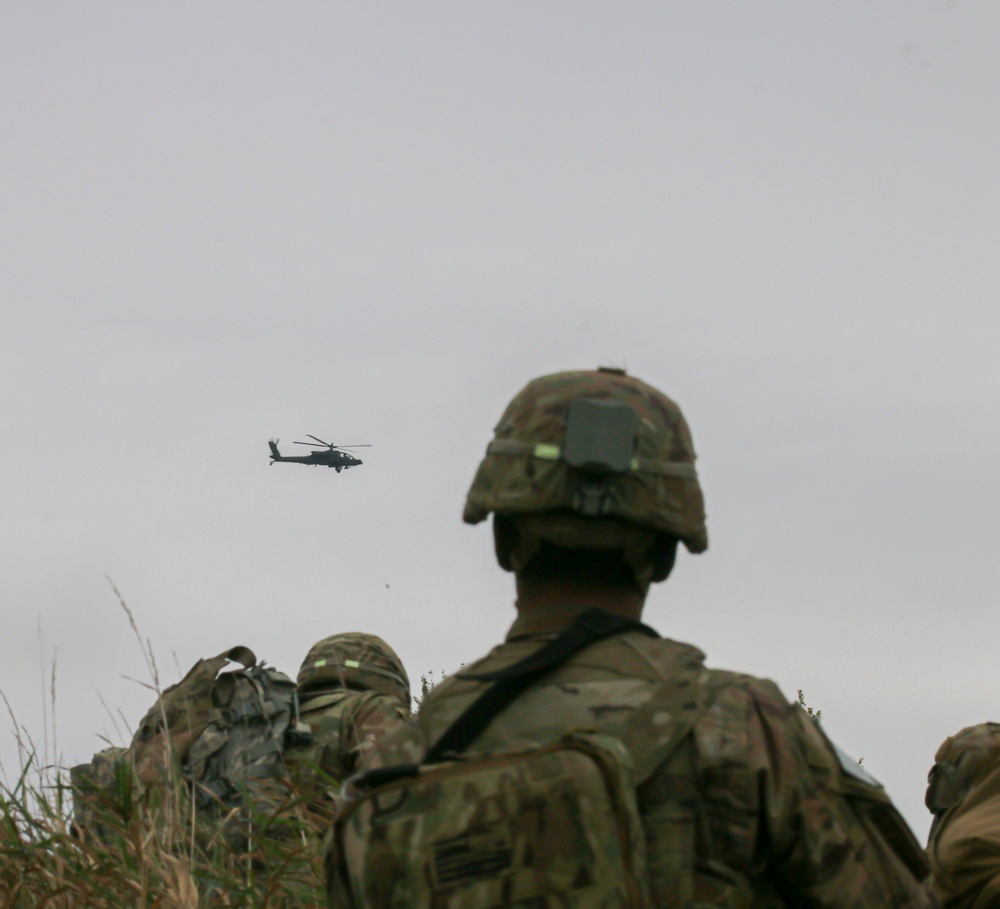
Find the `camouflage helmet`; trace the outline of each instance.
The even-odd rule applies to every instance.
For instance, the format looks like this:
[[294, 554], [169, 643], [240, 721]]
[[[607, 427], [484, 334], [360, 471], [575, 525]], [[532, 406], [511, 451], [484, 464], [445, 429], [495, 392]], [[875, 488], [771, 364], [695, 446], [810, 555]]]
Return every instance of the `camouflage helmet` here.
[[1000, 724], [988, 722], [967, 727], [944, 741], [935, 755], [935, 763], [928, 774], [928, 785], [925, 796], [925, 804], [932, 813], [941, 813], [962, 802], [973, 788], [983, 781], [1000, 763]]
[[300, 692], [331, 685], [359, 690], [376, 690], [398, 699], [404, 707], [409, 708], [411, 699], [409, 682], [404, 666], [395, 651], [381, 638], [372, 634], [354, 632], [335, 635], [323, 639], [311, 647], [298, 673], [297, 682]]
[[[492, 512], [516, 518], [552, 513], [563, 542], [573, 538], [567, 527], [593, 527], [595, 540], [618, 532], [614, 528], [637, 527], [682, 540], [690, 553], [704, 552], [708, 544], [703, 499], [694, 465], [695, 455], [691, 434], [678, 406], [662, 392], [619, 369], [601, 368], [594, 371], [569, 371], [533, 379], [510, 403], [501, 418], [468, 493], [463, 516], [467, 523], [479, 523]], [[599, 542], [593, 548], [611, 548]]]

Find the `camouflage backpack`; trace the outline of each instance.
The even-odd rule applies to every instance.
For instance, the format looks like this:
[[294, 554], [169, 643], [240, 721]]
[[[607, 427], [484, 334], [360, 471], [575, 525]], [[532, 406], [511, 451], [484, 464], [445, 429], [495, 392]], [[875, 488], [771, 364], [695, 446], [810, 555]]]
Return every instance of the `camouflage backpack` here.
[[[142, 720], [129, 749], [129, 757], [141, 785], [152, 786], [169, 781], [177, 768], [192, 788], [198, 808], [224, 811], [245, 806], [248, 790], [259, 807], [266, 807], [285, 794], [270, 781], [287, 779], [283, 758], [285, 747], [308, 740], [310, 734], [300, 723], [295, 684], [288, 676], [259, 662], [249, 648], [235, 647], [213, 658], [200, 660], [181, 681], [165, 690]], [[222, 672], [232, 661], [242, 665], [240, 670]]]
[[74, 833], [79, 837], [90, 836], [105, 842], [111, 841], [130, 814], [136, 787], [136, 780], [128, 759], [128, 748], [111, 746], [96, 753], [90, 761], [70, 768], [70, 784], [72, 793]]
[[[630, 629], [654, 633], [645, 626], [595, 610], [581, 615], [571, 627], [523, 661], [497, 673], [473, 677], [493, 682], [441, 736], [420, 764], [377, 768], [354, 778], [332, 833], [331, 847], [339, 861], [329, 863], [332, 905], [346, 904], [359, 909], [463, 909], [559, 905], [560, 909], [640, 909], [649, 903], [645, 842], [636, 796], [636, 785], [671, 755], [709, 704], [710, 692], [693, 701], [690, 686], [664, 685], [636, 714], [621, 738], [584, 730], [571, 730], [554, 742], [524, 745], [505, 753], [464, 754], [494, 716], [538, 678], [595, 640]], [[653, 743], [652, 747], [636, 748], [638, 741]]]

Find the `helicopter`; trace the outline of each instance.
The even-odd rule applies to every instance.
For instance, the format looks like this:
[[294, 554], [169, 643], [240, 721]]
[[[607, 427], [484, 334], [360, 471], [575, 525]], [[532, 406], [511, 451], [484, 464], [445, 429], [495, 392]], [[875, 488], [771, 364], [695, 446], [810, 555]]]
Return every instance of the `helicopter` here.
[[363, 462], [346, 450], [362, 447], [372, 447], [368, 445], [339, 446], [328, 443], [310, 434], [306, 434], [313, 442], [298, 441], [293, 444], [311, 446], [321, 449], [302, 456], [282, 456], [278, 448], [279, 439], [273, 439], [268, 442], [271, 453], [270, 458], [270, 464], [280, 461], [323, 466], [334, 468], [338, 473], [349, 467], [360, 466]]

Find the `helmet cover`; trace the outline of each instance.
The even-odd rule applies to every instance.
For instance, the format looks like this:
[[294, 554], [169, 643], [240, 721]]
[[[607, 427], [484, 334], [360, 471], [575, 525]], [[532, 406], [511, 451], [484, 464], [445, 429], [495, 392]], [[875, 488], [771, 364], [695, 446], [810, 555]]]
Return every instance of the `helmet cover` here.
[[336, 686], [358, 690], [375, 690], [396, 698], [408, 709], [410, 705], [410, 686], [404, 666], [395, 651], [381, 638], [372, 634], [355, 632], [335, 635], [323, 639], [312, 646], [298, 672], [297, 685], [301, 691], [327, 686]]
[[[500, 419], [468, 494], [463, 517], [467, 523], [479, 523], [492, 512], [515, 517], [556, 511], [571, 521], [563, 523], [563, 538], [568, 526], [586, 527], [596, 517], [620, 521], [681, 539], [691, 553], [702, 553], [708, 545], [703, 498], [694, 466], [695, 454], [690, 431], [678, 406], [659, 390], [619, 369], [562, 372], [534, 379], [513, 399]], [[622, 425], [634, 425], [631, 460], [623, 470], [616, 463], [615, 445], [609, 446], [603, 472], [585, 463], [586, 457], [566, 457], [568, 418], [572, 403], [581, 399], [593, 402], [592, 412], [609, 403], [629, 407], [637, 417], [631, 424], [614, 418], [606, 423], [617, 433]], [[600, 449], [600, 428], [590, 434], [598, 441], [589, 444]]]

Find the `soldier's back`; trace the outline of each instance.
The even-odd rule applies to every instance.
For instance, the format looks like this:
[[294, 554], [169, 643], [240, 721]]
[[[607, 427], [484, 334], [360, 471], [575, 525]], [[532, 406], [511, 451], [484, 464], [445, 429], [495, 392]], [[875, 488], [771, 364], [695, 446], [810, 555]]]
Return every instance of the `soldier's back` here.
[[299, 793], [318, 797], [313, 808], [322, 808], [321, 800], [332, 801], [339, 794], [342, 784], [356, 769], [364, 757], [384, 734], [409, 718], [409, 714], [395, 698], [375, 690], [361, 691], [339, 688], [313, 690], [304, 695], [300, 707], [301, 719], [312, 731], [312, 741], [308, 744], [288, 749], [284, 757]]
[[[632, 632], [597, 641], [531, 686], [496, 717], [468, 749], [467, 756], [510, 753], [551, 743], [571, 730], [592, 731], [624, 740], [637, 768], [638, 808], [645, 837], [649, 884], [653, 905], [752, 907], [817, 906], [893, 909], [933, 905], [917, 880], [925, 875], [922, 853], [882, 790], [840, 761], [818, 727], [771, 682], [746, 675], [704, 668], [702, 652], [689, 645]], [[490, 683], [471, 677], [493, 674], [519, 662], [556, 634], [531, 634], [515, 636], [429, 693], [413, 723], [386, 736], [366, 765], [370, 767], [417, 763]], [[692, 729], [664, 762], [650, 767], [648, 759], [687, 710], [694, 710]], [[637, 728], [633, 721], [648, 704], [669, 705]]]

